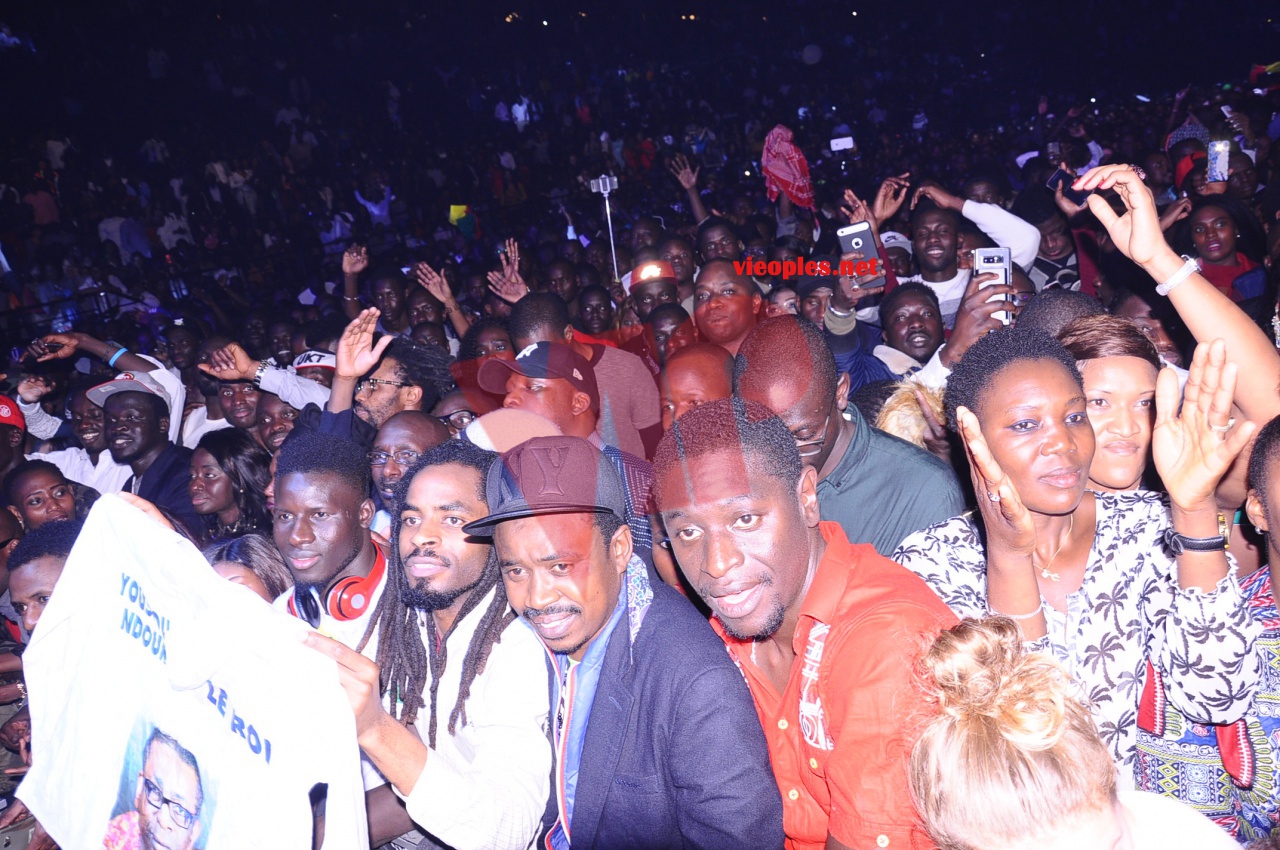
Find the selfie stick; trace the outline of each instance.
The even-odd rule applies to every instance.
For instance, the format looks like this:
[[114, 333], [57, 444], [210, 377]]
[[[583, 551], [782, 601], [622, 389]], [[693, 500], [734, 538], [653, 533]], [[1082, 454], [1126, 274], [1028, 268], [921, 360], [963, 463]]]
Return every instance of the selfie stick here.
[[609, 233], [610, 245], [615, 276], [614, 281], [620, 281], [620, 276], [618, 272], [617, 260], [611, 218], [611, 210], [609, 200], [609, 193], [618, 188], [618, 181], [615, 176], [601, 175], [601, 177], [591, 180], [590, 185], [592, 192], [602, 194], [605, 202], [607, 225]]

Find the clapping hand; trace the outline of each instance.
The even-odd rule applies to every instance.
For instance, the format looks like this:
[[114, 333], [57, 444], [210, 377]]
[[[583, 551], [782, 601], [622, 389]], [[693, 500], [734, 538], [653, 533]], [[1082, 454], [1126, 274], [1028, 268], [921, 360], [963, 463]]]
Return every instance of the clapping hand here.
[[1255, 423], [1247, 421], [1236, 423], [1230, 418], [1238, 371], [1236, 364], [1227, 361], [1225, 343], [1221, 340], [1197, 345], [1179, 408], [1178, 378], [1172, 368], [1163, 369], [1158, 378], [1156, 396], [1157, 409], [1152, 444], [1155, 464], [1172, 502], [1184, 511], [1216, 510], [1215, 489], [1231, 464], [1249, 443], [1257, 429]]

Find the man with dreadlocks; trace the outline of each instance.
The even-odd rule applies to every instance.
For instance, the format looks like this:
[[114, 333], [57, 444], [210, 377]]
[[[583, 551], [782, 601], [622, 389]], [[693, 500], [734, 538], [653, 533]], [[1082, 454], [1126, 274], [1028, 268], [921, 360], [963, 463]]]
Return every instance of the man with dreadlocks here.
[[[464, 442], [451, 440], [425, 452], [397, 485], [387, 586], [355, 651], [316, 635], [310, 640], [336, 658], [355, 711], [360, 744], [366, 756], [390, 783], [368, 793], [370, 832], [375, 847], [416, 827], [427, 835], [419, 847], [526, 849], [535, 837], [548, 797], [552, 752], [545, 730], [549, 704], [548, 681], [539, 640], [512, 614], [490, 545], [467, 535], [461, 527], [488, 514], [484, 475], [496, 455]], [[359, 652], [375, 646], [376, 665]]]

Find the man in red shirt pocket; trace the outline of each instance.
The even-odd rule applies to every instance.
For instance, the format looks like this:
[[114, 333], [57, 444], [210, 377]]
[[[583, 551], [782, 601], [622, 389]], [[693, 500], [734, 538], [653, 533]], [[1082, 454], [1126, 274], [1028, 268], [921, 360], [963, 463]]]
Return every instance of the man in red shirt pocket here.
[[940, 630], [954, 625], [957, 619], [923, 582], [867, 545], [852, 545], [838, 523], [820, 522], [814, 469], [802, 465], [791, 433], [765, 407], [733, 397], [699, 406], [678, 420], [659, 445], [655, 461], [655, 496], [676, 559], [687, 580], [713, 611], [713, 625], [746, 678], [769, 744], [772, 766], [782, 794], [787, 845], [790, 849], [932, 847], [911, 804], [906, 771], [919, 692], [914, 683], [914, 663]]

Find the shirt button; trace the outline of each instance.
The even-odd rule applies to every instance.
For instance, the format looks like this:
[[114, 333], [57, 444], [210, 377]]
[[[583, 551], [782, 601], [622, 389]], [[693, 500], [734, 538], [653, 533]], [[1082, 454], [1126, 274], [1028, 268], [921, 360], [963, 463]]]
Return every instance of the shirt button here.
[[791, 801], [795, 801], [800, 797], [799, 792], [795, 789], [791, 789], [788, 793], [788, 797]]
[[818, 767], [818, 761], [814, 758], [809, 758], [809, 765], [811, 768], [816, 770]]
[[788, 721], [784, 718], [779, 720], [777, 725], [780, 730], [784, 730], [788, 729], [789, 725]]
[[888, 847], [890, 843], [890, 840], [888, 836], [882, 834], [877, 837], [876, 841], [877, 847], [883, 848]]

